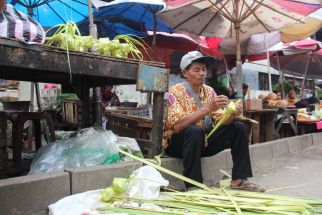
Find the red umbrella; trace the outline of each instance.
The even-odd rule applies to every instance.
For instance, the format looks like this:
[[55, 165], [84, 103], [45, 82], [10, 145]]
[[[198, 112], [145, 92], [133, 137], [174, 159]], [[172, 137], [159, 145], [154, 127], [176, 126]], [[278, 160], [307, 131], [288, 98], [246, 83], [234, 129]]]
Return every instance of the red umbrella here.
[[[216, 58], [220, 58], [221, 54], [218, 48], [213, 48], [215, 47], [210, 48], [207, 43], [205, 38], [196, 36], [190, 36], [186, 34], [178, 33], [173, 33], [171, 34], [163, 32], [157, 32], [156, 35], [156, 60], [166, 63], [166, 68], [170, 68], [170, 73], [174, 73], [176, 74], [180, 72], [180, 62], [181, 58], [185, 53], [189, 51], [198, 50], [207, 55], [212, 56]], [[143, 39], [147, 44], [147, 45], [151, 46], [153, 38], [153, 32], [147, 32], [151, 35]], [[144, 59], [149, 60], [151, 54], [153, 54], [152, 50], [147, 49], [148, 53], [143, 52], [141, 53], [145, 53]], [[216, 40], [220, 41], [221, 39], [219, 38]]]
[[291, 43], [285, 43], [279, 54], [275, 56], [270, 59], [271, 66], [281, 72], [281, 82], [283, 83], [283, 79], [284, 74], [286, 74], [303, 77], [302, 90], [302, 96], [304, 91], [304, 83], [307, 78], [314, 79], [322, 79], [322, 70], [321, 72], [322, 64], [322, 50], [320, 50], [321, 45], [319, 41], [311, 40], [312, 39], [307, 39]]

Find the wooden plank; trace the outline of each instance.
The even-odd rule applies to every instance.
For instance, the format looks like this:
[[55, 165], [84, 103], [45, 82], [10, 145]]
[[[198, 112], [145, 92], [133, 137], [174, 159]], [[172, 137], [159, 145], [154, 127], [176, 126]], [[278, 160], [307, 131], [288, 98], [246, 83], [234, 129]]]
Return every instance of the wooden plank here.
[[164, 93], [154, 93], [153, 96], [153, 116], [152, 135], [152, 143], [154, 150], [153, 152], [155, 156], [156, 155], [160, 152], [163, 132], [163, 120], [164, 100]]
[[155, 67], [148, 65], [140, 64], [138, 68], [137, 77], [137, 84], [136, 86], [137, 90], [144, 92], [166, 92], [168, 87], [168, 81], [167, 70], [164, 68]]
[[[10, 73], [17, 69], [23, 69], [24, 73], [20, 73], [21, 78], [30, 80], [31, 81], [35, 80], [37, 75], [59, 74], [63, 74], [68, 77], [70, 72], [69, 69], [66, 50], [59, 49], [41, 45], [30, 45], [9, 39], [1, 38], [0, 41], [0, 65], [2, 68], [2, 78], [10, 77]], [[137, 71], [140, 61], [135, 60], [109, 57], [89, 53], [77, 52], [70, 52], [70, 61], [72, 74], [77, 75], [84, 75], [100, 77], [108, 77], [125, 80], [136, 80]], [[164, 67], [164, 63], [152, 62], [147, 62], [145, 63], [153, 66]], [[32, 72], [33, 76], [29, 76]], [[18, 76], [17, 80], [21, 80]]]

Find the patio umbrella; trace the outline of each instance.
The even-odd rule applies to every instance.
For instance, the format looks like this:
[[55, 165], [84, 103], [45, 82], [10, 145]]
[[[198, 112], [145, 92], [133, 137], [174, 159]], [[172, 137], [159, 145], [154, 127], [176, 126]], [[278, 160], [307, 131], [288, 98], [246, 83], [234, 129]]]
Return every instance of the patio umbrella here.
[[[98, 32], [101, 37], [108, 37], [111, 39], [120, 34], [133, 34], [142, 37], [149, 35], [145, 31], [154, 31], [155, 34], [156, 31], [167, 32], [173, 32], [173, 30], [156, 16], [157, 13], [165, 9], [165, 3], [161, 0], [115, 0], [108, 3], [104, 3], [100, 4], [98, 10], [93, 13], [94, 21], [98, 26]], [[88, 21], [86, 20], [79, 23], [81, 26]]]
[[322, 5], [322, 1], [320, 0], [293, 0], [291, 1], [301, 2], [302, 3], [315, 5], [318, 4]]
[[280, 2], [284, 2], [287, 0], [222, 0], [218, 1], [212, 0], [194, 0], [184, 4], [167, 10], [158, 15], [174, 29], [178, 29], [190, 32], [199, 35], [210, 37], [234, 37], [236, 42], [237, 92], [238, 97], [242, 97], [242, 73], [241, 62], [240, 39], [241, 37], [268, 31], [269, 32], [280, 29], [292, 23], [299, 22], [304, 16], [300, 14], [290, 11], [279, 5]]
[[[184, 33], [172, 33], [172, 34], [164, 32], [156, 32], [156, 45], [155, 50], [158, 54], [158, 59], [156, 59], [165, 63], [166, 68], [170, 69], [170, 73], [176, 74], [180, 72], [180, 60], [186, 52], [197, 50], [205, 54], [212, 56], [219, 59], [221, 55], [218, 48], [216, 49], [209, 47], [206, 41], [206, 38], [198, 36], [191, 36]], [[153, 40], [153, 31], [148, 31], [149, 36], [142, 39], [148, 44], [146, 45], [151, 45]], [[149, 56], [150, 56], [149, 49], [147, 53], [143, 52], [145, 60], [151, 60]]]
[[18, 10], [26, 14], [30, 15], [33, 19], [37, 21], [45, 28], [51, 27], [58, 24], [65, 23], [68, 21], [72, 21], [77, 22], [86, 18], [88, 18], [88, 5], [90, 2], [90, 0], [9, 0], [8, 2], [14, 6]]
[[280, 71], [286, 74], [313, 79], [322, 79], [322, 50], [318, 50], [318, 51], [307, 53], [291, 55], [284, 55], [276, 57], [276, 56], [272, 57], [271, 60], [271, 66], [276, 69], [280, 69]]
[[271, 66], [281, 72], [282, 75], [287, 74], [295, 76], [303, 77], [302, 90], [302, 95], [304, 91], [304, 84], [306, 79], [322, 79], [322, 70], [321, 72], [322, 64], [322, 55], [321, 44], [319, 41], [311, 40], [306, 40], [298, 41], [293, 43], [283, 44], [282, 49], [278, 48], [279, 44], [271, 48], [276, 50], [280, 49], [279, 55], [277, 55], [271, 58]]

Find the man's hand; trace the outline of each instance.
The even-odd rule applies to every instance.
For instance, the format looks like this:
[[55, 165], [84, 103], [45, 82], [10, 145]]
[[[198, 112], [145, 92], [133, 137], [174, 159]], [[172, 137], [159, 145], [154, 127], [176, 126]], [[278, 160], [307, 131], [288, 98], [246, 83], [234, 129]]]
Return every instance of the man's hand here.
[[206, 105], [209, 109], [210, 112], [217, 111], [217, 110], [226, 106], [227, 106], [228, 102], [228, 98], [227, 97], [223, 95], [218, 95], [220, 96], [215, 96], [212, 101], [208, 104]]
[[240, 113], [241, 115], [243, 109], [241, 104], [238, 104], [236, 107], [237, 111], [231, 115], [229, 119], [222, 124], [225, 125], [229, 125], [236, 117], [240, 116]]

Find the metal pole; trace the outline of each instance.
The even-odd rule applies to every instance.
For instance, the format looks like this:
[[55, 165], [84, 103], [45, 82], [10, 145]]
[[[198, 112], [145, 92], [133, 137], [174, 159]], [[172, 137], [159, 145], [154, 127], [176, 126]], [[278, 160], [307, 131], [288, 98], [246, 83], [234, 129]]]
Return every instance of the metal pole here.
[[279, 60], [278, 53], [276, 53], [277, 62], [278, 70], [280, 74], [279, 80], [281, 85], [281, 96], [283, 100], [285, 97], [284, 82], [284, 73], [281, 71], [280, 66]]
[[268, 47], [267, 38], [267, 33], [264, 34], [265, 45], [266, 51], [267, 63], [268, 75], [269, 87], [269, 91], [272, 91], [272, 82], [271, 78], [270, 63], [270, 59]]
[[234, 27], [236, 35], [236, 77], [237, 75], [236, 80], [237, 94], [237, 98], [241, 98], [243, 97], [242, 86], [243, 77], [242, 74], [242, 68], [241, 53], [239, 32], [240, 28], [240, 20], [238, 20], [239, 12], [239, 10], [238, 1], [234, 1], [234, 10], [235, 14]]
[[[102, 118], [101, 99], [101, 88], [99, 87], [94, 87], [93, 94], [93, 98], [95, 102], [95, 108], [94, 121], [97, 127], [98, 126], [102, 126]], [[89, 28], [90, 36], [91, 36], [95, 39], [99, 38], [98, 37], [97, 32], [97, 27], [94, 23], [92, 11], [91, 2], [90, 0], [87, 0], [88, 11], [89, 17]]]
[[305, 82], [308, 68], [309, 64], [309, 63], [311, 59], [312, 54], [310, 54], [306, 64], [305, 71], [302, 84], [301, 89], [301, 99], [304, 99], [304, 94]]

